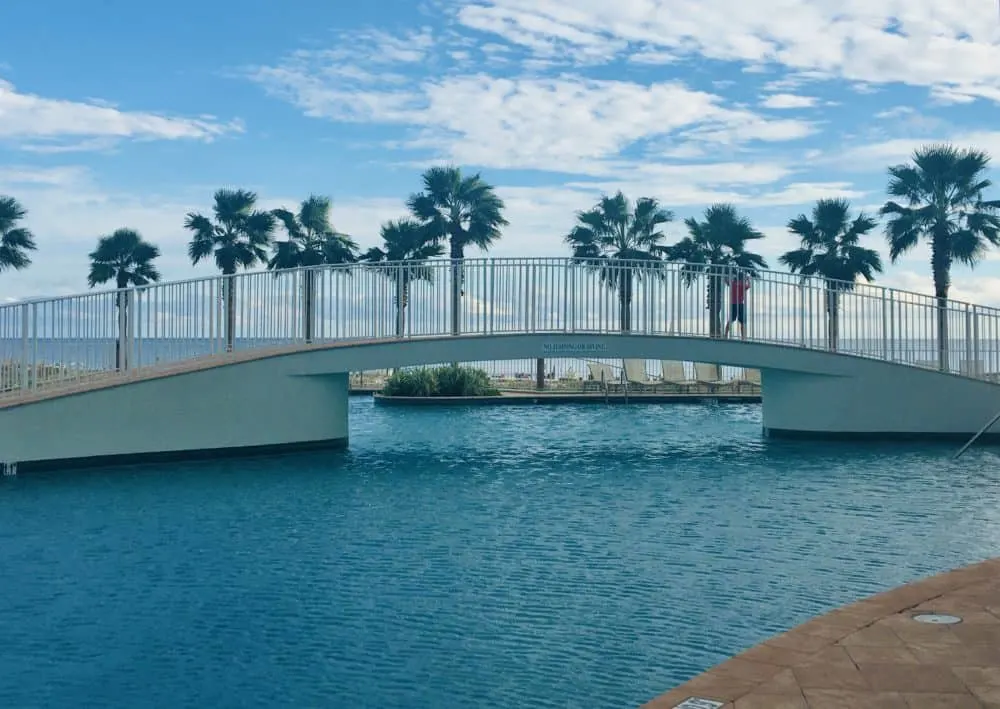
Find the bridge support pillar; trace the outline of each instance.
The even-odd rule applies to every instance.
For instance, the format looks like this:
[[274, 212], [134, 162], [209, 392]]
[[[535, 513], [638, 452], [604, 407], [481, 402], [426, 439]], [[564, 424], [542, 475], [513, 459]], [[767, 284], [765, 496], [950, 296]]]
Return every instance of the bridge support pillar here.
[[87, 391], [56, 398], [0, 408], [0, 460], [17, 463], [19, 471], [48, 468], [101, 466], [110, 464], [253, 455], [331, 447], [346, 446], [348, 438], [348, 374], [301, 375], [296, 372], [294, 359], [274, 358], [209, 368]]
[[[863, 372], [864, 376], [834, 375], [778, 370], [762, 370], [762, 401], [764, 430], [768, 436], [853, 439], [943, 439], [964, 441], [985, 425], [1000, 409], [1000, 385], [924, 369], [872, 362]], [[1000, 422], [984, 435], [994, 440], [1000, 439]]]

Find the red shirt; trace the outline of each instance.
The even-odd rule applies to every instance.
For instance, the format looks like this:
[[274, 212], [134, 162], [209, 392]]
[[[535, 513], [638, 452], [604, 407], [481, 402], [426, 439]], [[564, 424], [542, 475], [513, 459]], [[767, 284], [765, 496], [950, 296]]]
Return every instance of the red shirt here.
[[746, 292], [750, 287], [750, 281], [739, 279], [733, 281], [730, 285], [731, 304], [742, 304], [745, 302]]

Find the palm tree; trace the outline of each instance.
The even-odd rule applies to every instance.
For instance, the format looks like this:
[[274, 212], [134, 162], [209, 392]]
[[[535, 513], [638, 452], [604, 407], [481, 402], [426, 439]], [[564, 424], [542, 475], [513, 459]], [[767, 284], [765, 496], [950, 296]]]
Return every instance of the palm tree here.
[[837, 349], [839, 331], [839, 293], [853, 290], [858, 277], [862, 277], [868, 282], [874, 281], [876, 273], [882, 273], [882, 263], [878, 252], [859, 245], [860, 238], [870, 233], [877, 225], [876, 220], [862, 212], [852, 219], [850, 215], [850, 203], [845, 199], [819, 199], [813, 208], [811, 219], [802, 213], [788, 222], [787, 229], [802, 240], [800, 248], [786, 252], [778, 259], [793, 273], [799, 273], [805, 278], [817, 276], [824, 280], [826, 292], [826, 307], [828, 322], [828, 345], [831, 350]]
[[158, 247], [143, 240], [137, 231], [127, 228], [120, 228], [108, 236], [101, 237], [96, 248], [89, 256], [91, 262], [88, 277], [88, 285], [92, 288], [113, 280], [118, 291], [116, 304], [119, 314], [119, 333], [116, 342], [115, 367], [120, 370], [127, 369], [127, 349], [121, 346], [128, 330], [127, 288], [147, 285], [160, 280], [160, 274], [153, 262], [160, 254]]
[[692, 285], [701, 273], [707, 275], [706, 304], [709, 315], [709, 332], [711, 337], [719, 337], [723, 330], [720, 314], [724, 301], [724, 286], [726, 277], [736, 269], [755, 276], [758, 269], [767, 268], [767, 263], [763, 257], [747, 250], [747, 242], [763, 238], [763, 234], [754, 228], [748, 219], [740, 216], [731, 204], [715, 204], [705, 209], [703, 222], [691, 217], [685, 220], [689, 235], [667, 249], [667, 259], [685, 264], [681, 272], [687, 285]]
[[283, 208], [273, 210], [272, 214], [283, 226], [289, 238], [275, 244], [273, 255], [267, 265], [269, 269], [278, 270], [303, 268], [304, 318], [304, 336], [307, 343], [313, 340], [315, 289], [315, 270], [309, 267], [342, 264], [356, 262], [358, 255], [358, 246], [350, 236], [337, 232], [330, 222], [331, 200], [327, 197], [312, 195], [301, 203], [297, 214]]
[[956, 261], [974, 267], [990, 245], [1000, 245], [1000, 201], [983, 199], [983, 192], [993, 184], [984, 176], [991, 160], [985, 152], [972, 149], [959, 149], [951, 145], [930, 145], [914, 151], [911, 164], [901, 164], [889, 168], [888, 195], [903, 202], [890, 200], [880, 210], [880, 215], [889, 217], [885, 230], [892, 262], [915, 246], [922, 237], [931, 243], [931, 267], [938, 310], [937, 325], [939, 364], [942, 371], [948, 370], [948, 317], [947, 304], [952, 264]]
[[478, 173], [465, 177], [458, 167], [432, 167], [423, 174], [424, 191], [413, 195], [408, 200], [409, 210], [426, 230], [430, 239], [439, 242], [448, 241], [452, 272], [451, 322], [453, 334], [460, 334], [461, 299], [464, 293], [462, 263], [466, 249], [474, 246], [486, 251], [501, 235], [501, 228], [509, 224], [503, 217], [504, 203], [496, 194], [493, 187], [481, 179]]
[[631, 330], [631, 308], [634, 281], [659, 269], [665, 248], [661, 243], [665, 236], [659, 228], [673, 220], [675, 214], [661, 206], [655, 198], [641, 197], [634, 204], [620, 191], [613, 196], [603, 195], [592, 209], [577, 214], [578, 223], [564, 239], [572, 248], [575, 258], [598, 270], [602, 282], [608, 287], [617, 291], [620, 311], [619, 323], [623, 333]]
[[362, 255], [360, 259], [373, 263], [384, 263], [395, 264], [394, 268], [382, 268], [378, 271], [396, 283], [395, 303], [397, 308], [396, 327], [396, 337], [404, 336], [405, 314], [412, 281], [421, 281], [431, 282], [433, 278], [433, 270], [425, 264], [427, 259], [441, 256], [445, 250], [442, 244], [433, 240], [424, 227], [412, 219], [400, 219], [386, 222], [381, 228], [382, 247], [373, 247]]
[[28, 211], [13, 197], [0, 195], [0, 271], [10, 269], [19, 270], [26, 269], [32, 262], [27, 252], [37, 250], [33, 235], [28, 229], [17, 225], [26, 215]]
[[198, 213], [187, 213], [184, 226], [194, 234], [188, 246], [188, 253], [193, 265], [213, 255], [216, 266], [224, 276], [226, 309], [226, 335], [227, 351], [233, 351], [236, 317], [236, 299], [234, 275], [239, 268], [249, 269], [258, 264], [266, 262], [268, 258], [266, 249], [270, 245], [275, 224], [275, 216], [270, 212], [255, 209], [257, 195], [251, 191], [222, 188], [215, 193], [213, 209], [215, 222]]

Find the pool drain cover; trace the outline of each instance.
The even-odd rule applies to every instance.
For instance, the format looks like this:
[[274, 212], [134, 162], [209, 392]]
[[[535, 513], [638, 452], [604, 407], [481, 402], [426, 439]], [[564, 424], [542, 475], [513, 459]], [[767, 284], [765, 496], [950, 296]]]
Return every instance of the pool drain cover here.
[[959, 624], [962, 620], [960, 617], [948, 614], [928, 613], [914, 615], [912, 619], [918, 622], [927, 624], [946, 625]]

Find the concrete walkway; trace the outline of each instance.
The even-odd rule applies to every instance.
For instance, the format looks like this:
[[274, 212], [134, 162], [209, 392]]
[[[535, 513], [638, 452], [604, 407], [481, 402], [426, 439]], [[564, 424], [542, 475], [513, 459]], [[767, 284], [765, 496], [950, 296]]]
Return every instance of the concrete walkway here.
[[[1000, 559], [995, 559], [897, 588], [824, 615], [748, 650], [644, 705], [645, 709], [957, 709], [1000, 708]], [[950, 625], [919, 622], [918, 616], [932, 613], [961, 619]]]

